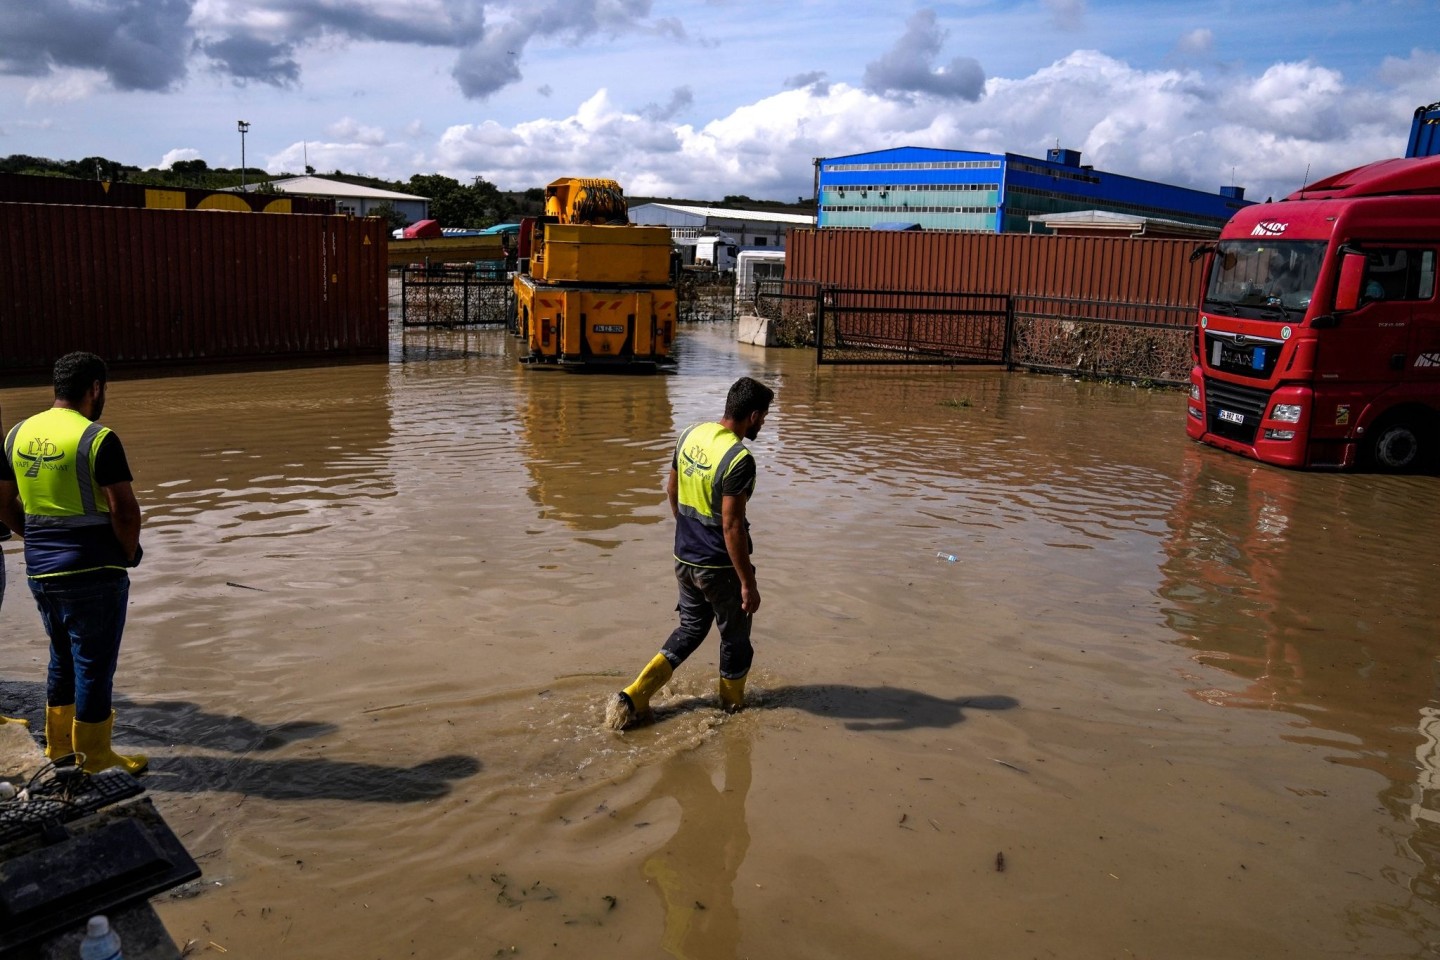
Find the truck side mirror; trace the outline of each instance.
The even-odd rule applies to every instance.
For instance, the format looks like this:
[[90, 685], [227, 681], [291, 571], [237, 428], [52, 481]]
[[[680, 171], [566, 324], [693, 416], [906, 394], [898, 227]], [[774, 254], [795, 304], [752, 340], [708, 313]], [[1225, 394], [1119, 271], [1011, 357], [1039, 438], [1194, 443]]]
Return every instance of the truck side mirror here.
[[1359, 305], [1361, 290], [1367, 259], [1363, 253], [1345, 253], [1341, 263], [1340, 277], [1335, 296], [1334, 308], [1338, 312], [1354, 311]]

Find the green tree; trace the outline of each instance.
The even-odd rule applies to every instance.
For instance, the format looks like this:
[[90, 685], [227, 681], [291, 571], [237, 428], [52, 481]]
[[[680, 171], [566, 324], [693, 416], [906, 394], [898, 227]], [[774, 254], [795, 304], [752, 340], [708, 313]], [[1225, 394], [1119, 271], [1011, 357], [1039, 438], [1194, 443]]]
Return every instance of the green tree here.
[[392, 202], [386, 201], [371, 208], [367, 216], [383, 219], [387, 222], [387, 228], [392, 231], [407, 226], [409, 222], [407, 217], [396, 208]]

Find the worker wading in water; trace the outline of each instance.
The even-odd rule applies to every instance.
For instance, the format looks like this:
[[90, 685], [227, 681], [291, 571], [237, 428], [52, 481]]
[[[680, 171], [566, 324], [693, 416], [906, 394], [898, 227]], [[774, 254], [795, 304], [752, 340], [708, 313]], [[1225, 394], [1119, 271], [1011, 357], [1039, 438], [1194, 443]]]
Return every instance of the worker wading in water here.
[[679, 625], [634, 682], [607, 701], [605, 721], [610, 729], [621, 730], [651, 719], [650, 699], [704, 640], [712, 624], [718, 622], [721, 637], [719, 695], [722, 708], [735, 712], [743, 706], [745, 680], [752, 662], [751, 618], [762, 602], [750, 557], [752, 550], [745, 507], [756, 483], [756, 462], [743, 441], [757, 438], [775, 393], [750, 377], [742, 377], [730, 387], [721, 421], [696, 424], [682, 432], [676, 444], [666, 492], [675, 522], [675, 572], [679, 587]]

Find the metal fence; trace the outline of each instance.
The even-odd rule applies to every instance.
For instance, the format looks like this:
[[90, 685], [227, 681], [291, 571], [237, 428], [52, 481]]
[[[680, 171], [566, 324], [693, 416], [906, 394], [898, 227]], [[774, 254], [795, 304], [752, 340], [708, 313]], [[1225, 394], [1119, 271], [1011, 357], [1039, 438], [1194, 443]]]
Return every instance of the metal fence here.
[[[513, 282], [502, 273], [467, 266], [406, 267], [401, 270], [400, 299], [401, 323], [407, 327], [445, 327], [494, 324], [504, 325], [515, 333]], [[685, 270], [676, 284], [677, 319], [682, 322], [732, 321], [736, 315], [735, 288], [732, 277], [712, 271]]]
[[733, 321], [736, 315], [735, 285], [733, 273], [687, 268], [679, 276], [676, 285], [677, 319], [681, 322]]
[[1196, 316], [1194, 306], [1024, 296], [1013, 298], [1009, 366], [1041, 371], [1179, 385], [1188, 382]]
[[1006, 363], [1008, 352], [1010, 298], [997, 295], [830, 289], [823, 294], [816, 324], [817, 362], [825, 364], [864, 363]]
[[513, 313], [513, 285], [503, 272], [476, 269], [473, 265], [456, 267], [406, 267], [401, 269], [401, 322], [404, 327], [449, 327], [479, 325], [507, 325]]
[[756, 282], [754, 306], [756, 315], [770, 321], [772, 326], [772, 343], [783, 346], [806, 346], [815, 344], [816, 319], [821, 313], [826, 287], [817, 281], [778, 279], [765, 279]]
[[843, 289], [813, 281], [765, 280], [757, 284], [755, 312], [772, 323], [772, 342], [815, 347], [820, 364], [993, 364], [1030, 370], [1178, 385], [1188, 382], [1195, 310], [1191, 306], [1058, 297]]

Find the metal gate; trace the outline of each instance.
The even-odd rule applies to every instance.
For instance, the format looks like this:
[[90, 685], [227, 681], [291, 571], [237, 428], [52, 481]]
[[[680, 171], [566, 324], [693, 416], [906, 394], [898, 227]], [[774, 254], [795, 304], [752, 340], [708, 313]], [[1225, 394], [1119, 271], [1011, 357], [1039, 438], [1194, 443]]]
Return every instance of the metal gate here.
[[691, 267], [680, 271], [675, 283], [677, 318], [680, 322], [734, 321], [736, 314], [735, 282], [732, 273]]
[[501, 325], [509, 323], [513, 310], [513, 283], [502, 270], [480, 270], [468, 265], [456, 267], [404, 267], [401, 278], [401, 322], [406, 327]]
[[1037, 371], [1175, 385], [1188, 383], [1196, 308], [1187, 305], [1057, 297], [908, 292], [833, 288], [814, 281], [768, 280], [757, 282], [755, 313], [771, 322], [771, 344], [815, 347], [819, 364], [992, 364]]
[[1030, 296], [1016, 296], [1013, 301], [1009, 365], [1037, 371], [1175, 385], [1188, 383], [1195, 329], [1195, 306]]
[[911, 292], [826, 288], [817, 297], [815, 336], [818, 364], [862, 363], [867, 364], [1003, 364], [1008, 361], [1011, 324], [1011, 297], [1001, 295], [934, 292]]

